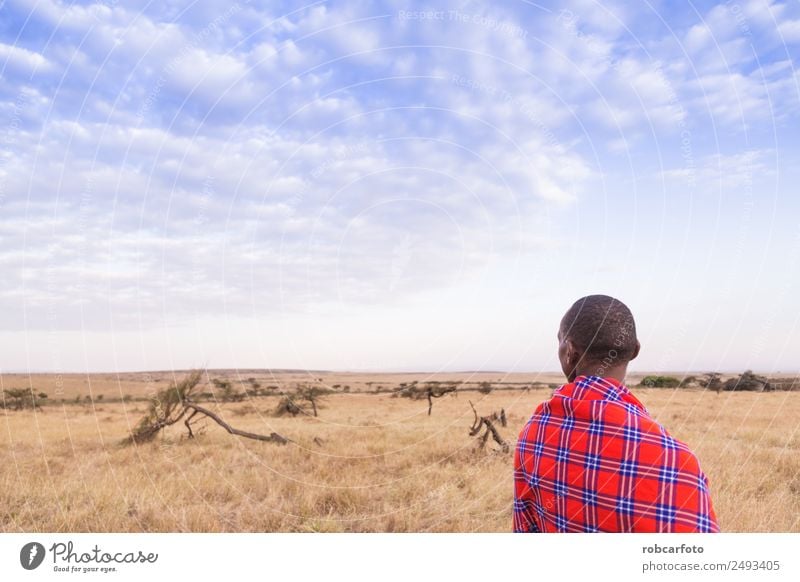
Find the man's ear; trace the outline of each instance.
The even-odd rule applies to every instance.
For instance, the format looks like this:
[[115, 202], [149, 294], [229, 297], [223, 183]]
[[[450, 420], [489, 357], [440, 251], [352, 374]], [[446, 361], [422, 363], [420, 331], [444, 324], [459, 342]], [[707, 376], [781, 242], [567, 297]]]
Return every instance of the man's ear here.
[[567, 362], [569, 365], [570, 369], [574, 369], [577, 365], [581, 357], [580, 351], [570, 338], [566, 340], [567, 347], [566, 356]]
[[629, 359], [631, 360], [635, 359], [638, 355], [640, 351], [640, 343], [637, 339], [634, 351], [632, 357]]

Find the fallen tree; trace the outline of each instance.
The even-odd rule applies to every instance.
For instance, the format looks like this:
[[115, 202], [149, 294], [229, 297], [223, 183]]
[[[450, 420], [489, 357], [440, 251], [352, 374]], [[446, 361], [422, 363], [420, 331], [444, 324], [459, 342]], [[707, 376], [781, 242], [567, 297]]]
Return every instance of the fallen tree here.
[[188, 432], [188, 438], [194, 438], [192, 423], [205, 418], [212, 420], [226, 430], [229, 434], [262, 441], [283, 444], [290, 442], [287, 438], [274, 432], [268, 435], [264, 435], [241, 430], [234, 428], [213, 411], [199, 405], [192, 400], [202, 377], [202, 372], [198, 370], [192, 372], [179, 382], [174, 383], [157, 393], [151, 398], [147, 411], [128, 437], [123, 440], [123, 444], [142, 444], [153, 440], [160, 431], [183, 420]]
[[[474, 421], [472, 427], [470, 428], [469, 435], [474, 437], [478, 436], [478, 440], [480, 449], [484, 449], [490, 435], [491, 435], [494, 441], [500, 446], [502, 451], [506, 454], [510, 449], [509, 444], [504, 440], [495, 426], [494, 423], [499, 421], [504, 428], [507, 424], [506, 416], [503, 408], [500, 413], [494, 412], [488, 416], [479, 416], [473, 404], [470, 400], [469, 402], [474, 414]], [[477, 436], [480, 434], [483, 429], [483, 435]]]

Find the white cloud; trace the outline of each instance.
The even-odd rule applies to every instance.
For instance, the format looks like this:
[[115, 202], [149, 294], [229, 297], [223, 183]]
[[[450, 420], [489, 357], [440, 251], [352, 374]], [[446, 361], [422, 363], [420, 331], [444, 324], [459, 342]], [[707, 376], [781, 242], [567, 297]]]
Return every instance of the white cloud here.
[[770, 107], [769, 98], [769, 88], [756, 73], [749, 76], [736, 72], [704, 75], [689, 85], [694, 89], [694, 97], [692, 102], [696, 110], [707, 110], [713, 117], [716, 122], [726, 124], [737, 124], [744, 127], [760, 119], [771, 118], [774, 114]]
[[240, 104], [252, 102], [256, 96], [253, 86], [247, 79], [249, 68], [244, 62], [229, 54], [212, 54], [203, 49], [194, 49], [182, 56], [181, 62], [170, 71], [167, 77], [169, 86], [188, 99], [199, 95], [205, 101], [215, 104], [222, 100], [233, 100]]
[[[53, 120], [43, 130], [47, 138], [37, 149], [21, 144], [22, 157], [10, 165], [8, 217], [25, 215], [25, 219], [0, 226], [0, 238], [17, 249], [5, 257], [10, 292], [0, 299], [8, 313], [18, 312], [21, 300], [26, 306], [26, 327], [47, 326], [47, 312], [57, 309], [61, 328], [79, 325], [102, 328], [111, 316], [118, 328], [162, 318], [166, 305], [174, 318], [223, 309], [232, 314], [252, 310], [254, 292], [259, 296], [258, 310], [297, 309], [326, 297], [332, 286], [344, 302], [391, 302], [429, 288], [448, 285], [485, 264], [494, 253], [544, 244], [541, 237], [524, 236], [520, 227], [541, 212], [541, 201], [563, 203], [571, 200], [589, 173], [580, 157], [560, 146], [529, 137], [515, 146], [479, 145], [472, 153], [457, 144], [419, 138], [381, 141], [322, 134], [306, 144], [257, 126], [240, 134], [187, 137], [162, 130]], [[409, 240], [408, 268], [391, 267], [400, 241]], [[333, 116], [338, 107], [323, 99], [319, 106]], [[394, 115], [381, 120], [384, 132], [392, 127]], [[40, 201], [32, 207], [25, 202], [32, 194]], [[12, 317], [5, 325], [23, 325]]]
[[781, 22], [778, 27], [778, 31], [783, 41], [790, 43], [795, 43], [800, 42], [800, 20], [786, 20], [788, 21]]
[[[703, 158], [697, 168], [684, 168], [665, 170], [659, 174], [665, 179], [681, 182], [691, 181], [696, 184], [699, 190], [706, 193], [720, 192], [726, 195], [736, 194], [745, 191], [752, 195], [762, 193], [763, 185], [770, 183], [776, 174], [775, 152], [771, 150], [750, 150], [731, 154], [716, 154]], [[756, 184], [761, 188], [756, 190]]]
[[46, 58], [39, 53], [31, 51], [21, 47], [0, 43], [0, 63], [3, 69], [14, 69], [17, 71], [30, 74], [38, 72], [43, 72], [50, 68], [50, 64]]

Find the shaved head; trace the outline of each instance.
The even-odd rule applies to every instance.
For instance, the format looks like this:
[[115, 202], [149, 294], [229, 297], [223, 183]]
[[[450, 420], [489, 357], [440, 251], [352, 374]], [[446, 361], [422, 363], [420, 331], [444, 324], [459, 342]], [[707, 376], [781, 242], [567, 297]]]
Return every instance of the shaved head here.
[[636, 356], [638, 348], [634, 318], [629, 308], [619, 300], [606, 295], [589, 295], [578, 300], [571, 306], [562, 319], [560, 327], [560, 335], [563, 340], [568, 340], [580, 351], [584, 362], [603, 362], [626, 363]]

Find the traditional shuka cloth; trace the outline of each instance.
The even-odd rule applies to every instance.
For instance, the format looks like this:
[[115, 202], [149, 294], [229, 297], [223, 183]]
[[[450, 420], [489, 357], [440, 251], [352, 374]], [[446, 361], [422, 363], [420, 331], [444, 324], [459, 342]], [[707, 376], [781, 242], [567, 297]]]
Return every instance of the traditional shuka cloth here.
[[593, 376], [578, 376], [575, 380], [555, 390], [551, 399], [539, 405], [520, 434], [514, 454], [515, 493], [513, 510], [513, 528], [515, 532], [718, 532], [719, 528], [710, 498], [708, 481], [695, 456], [685, 444], [673, 438], [648, 412], [638, 399], [620, 382], [613, 378]]

